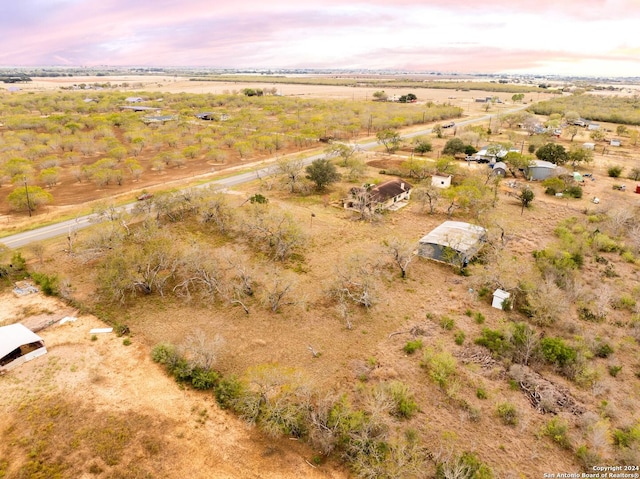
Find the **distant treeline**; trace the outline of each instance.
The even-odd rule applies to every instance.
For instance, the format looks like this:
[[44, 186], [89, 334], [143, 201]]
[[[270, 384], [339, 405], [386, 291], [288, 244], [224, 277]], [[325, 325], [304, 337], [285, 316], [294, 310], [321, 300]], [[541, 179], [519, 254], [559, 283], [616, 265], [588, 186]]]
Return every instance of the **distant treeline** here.
[[634, 125], [640, 125], [640, 97], [600, 96], [588, 94], [581, 94], [555, 98], [554, 99], [537, 103], [529, 107], [528, 111], [541, 115], [550, 115], [556, 113], [563, 115], [568, 111], [572, 111], [576, 112], [583, 118], [589, 120]]
[[506, 93], [531, 93], [545, 91], [536, 85], [518, 85], [493, 82], [451, 81], [428, 81], [405, 79], [400, 78], [396, 80], [383, 79], [379, 80], [346, 78], [332, 78], [311, 76], [307, 77], [298, 77], [247, 75], [219, 75], [215, 76], [193, 77], [189, 81], [238, 82], [272, 83], [283, 84], [298, 84], [381, 88], [416, 88], [466, 90], [476, 90]]

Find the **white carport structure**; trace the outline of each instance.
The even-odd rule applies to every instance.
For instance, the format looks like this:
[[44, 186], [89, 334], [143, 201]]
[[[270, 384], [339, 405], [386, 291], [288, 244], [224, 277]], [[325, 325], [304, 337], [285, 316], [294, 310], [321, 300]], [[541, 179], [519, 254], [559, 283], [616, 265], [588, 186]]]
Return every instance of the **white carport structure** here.
[[11, 325], [0, 327], [0, 373], [14, 368], [27, 361], [34, 359], [47, 353], [47, 351], [42, 338], [21, 324], [17, 323]]

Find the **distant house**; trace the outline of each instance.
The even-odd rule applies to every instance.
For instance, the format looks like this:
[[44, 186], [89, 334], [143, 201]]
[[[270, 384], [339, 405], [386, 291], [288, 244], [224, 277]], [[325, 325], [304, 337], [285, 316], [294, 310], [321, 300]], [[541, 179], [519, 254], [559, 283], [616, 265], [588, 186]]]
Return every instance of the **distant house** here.
[[480, 163], [493, 163], [503, 158], [510, 152], [519, 152], [519, 149], [511, 149], [507, 150], [504, 146], [497, 144], [499, 145], [489, 145], [482, 148], [474, 154], [475, 160]]
[[589, 123], [587, 127], [588, 130], [594, 131], [598, 131], [600, 128], [600, 124], [596, 123]]
[[160, 108], [144, 106], [121, 106], [120, 108], [123, 110], [130, 110], [138, 112], [147, 111], [158, 111], [162, 110]]
[[617, 139], [611, 139], [610, 142], [610, 146], [619, 147], [621, 146], [621, 140]]
[[431, 185], [435, 187], [445, 189], [445, 188], [449, 188], [451, 185], [452, 175], [442, 175], [434, 174], [432, 177], [431, 181]]
[[532, 160], [530, 164], [525, 168], [525, 173], [526, 177], [530, 180], [543, 180], [557, 174], [557, 165], [547, 161], [539, 160]]
[[147, 124], [154, 123], [165, 123], [168, 121], [172, 121], [177, 119], [177, 117], [172, 115], [161, 115], [157, 116], [148, 116], [143, 118], [142, 121]]
[[130, 103], [138, 103], [143, 101], [145, 100], [141, 97], [127, 97], [125, 100], [125, 102]]
[[47, 351], [42, 338], [21, 324], [17, 323], [8, 326], [0, 327], [0, 373], [10, 370], [24, 363], [47, 353]]
[[583, 145], [582, 145], [584, 149], [593, 150], [595, 149], [595, 145], [594, 143], [586, 142], [588, 143], [583, 143]]
[[371, 185], [365, 185], [360, 188], [352, 188], [347, 199], [344, 200], [343, 204], [345, 209], [360, 211], [364, 208], [371, 211], [396, 210], [407, 205], [413, 186], [407, 182], [401, 179], [394, 179], [375, 186]]
[[419, 240], [418, 249], [417, 254], [422, 257], [463, 267], [478, 253], [486, 241], [487, 237], [487, 232], [485, 228], [465, 222], [451, 221], [446, 221]]

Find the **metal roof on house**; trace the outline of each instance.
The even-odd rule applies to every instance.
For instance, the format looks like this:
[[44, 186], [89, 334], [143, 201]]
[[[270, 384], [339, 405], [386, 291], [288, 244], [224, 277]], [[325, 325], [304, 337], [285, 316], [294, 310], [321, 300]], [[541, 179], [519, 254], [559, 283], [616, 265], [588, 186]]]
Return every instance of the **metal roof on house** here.
[[557, 168], [557, 165], [553, 163], [547, 161], [541, 160], [532, 160], [530, 163], [529, 168], [548, 168], [553, 169]]
[[36, 342], [43, 341], [43, 339], [23, 325], [18, 323], [11, 325], [0, 327], [0, 359], [4, 357], [21, 346]]
[[160, 108], [144, 106], [122, 106], [119, 108], [124, 109], [126, 109], [136, 111], [158, 111], [162, 109]]
[[162, 115], [158, 116], [148, 116], [143, 118], [144, 123], [163, 122], [170, 121], [178, 119], [177, 118], [177, 117], [173, 115]]
[[482, 227], [465, 222], [453, 221], [446, 221], [419, 240], [419, 244], [435, 244], [451, 248], [462, 253], [477, 252], [479, 243], [483, 242], [486, 235], [486, 229]]

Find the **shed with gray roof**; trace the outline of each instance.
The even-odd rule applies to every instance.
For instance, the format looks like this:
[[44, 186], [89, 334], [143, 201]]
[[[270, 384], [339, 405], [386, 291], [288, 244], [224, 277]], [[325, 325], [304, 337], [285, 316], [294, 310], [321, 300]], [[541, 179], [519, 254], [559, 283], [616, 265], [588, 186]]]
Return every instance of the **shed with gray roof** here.
[[446, 221], [419, 240], [418, 250], [417, 254], [422, 257], [452, 264], [462, 267], [466, 266], [471, 259], [478, 253], [486, 241], [487, 235], [486, 229], [480, 226], [464, 222], [454, 221]]

